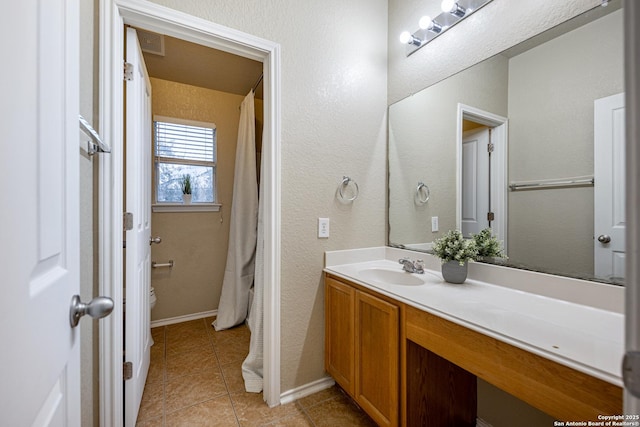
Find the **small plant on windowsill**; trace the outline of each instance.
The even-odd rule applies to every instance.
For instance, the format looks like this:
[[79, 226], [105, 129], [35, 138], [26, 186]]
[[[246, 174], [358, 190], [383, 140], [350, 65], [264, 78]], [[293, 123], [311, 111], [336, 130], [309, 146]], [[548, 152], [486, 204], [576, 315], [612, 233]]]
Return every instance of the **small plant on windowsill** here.
[[489, 228], [485, 228], [477, 234], [471, 234], [472, 238], [475, 242], [477, 253], [476, 260], [481, 261], [488, 261], [499, 262], [507, 258], [504, 253], [502, 243], [492, 234], [492, 230]]
[[442, 272], [444, 280], [450, 283], [460, 284], [466, 281], [468, 261], [475, 260], [477, 253], [476, 242], [472, 239], [465, 239], [459, 230], [449, 230], [443, 237], [434, 241], [433, 248], [433, 252], [442, 261]]
[[191, 178], [191, 174], [187, 174], [182, 176], [181, 187], [183, 195], [183, 203], [186, 204], [190, 204], [191, 202], [192, 197]]

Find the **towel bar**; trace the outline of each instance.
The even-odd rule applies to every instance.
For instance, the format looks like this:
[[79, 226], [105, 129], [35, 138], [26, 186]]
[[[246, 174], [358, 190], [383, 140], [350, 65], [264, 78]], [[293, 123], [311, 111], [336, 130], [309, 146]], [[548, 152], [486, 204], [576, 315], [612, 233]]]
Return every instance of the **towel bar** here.
[[102, 140], [100, 136], [90, 124], [86, 120], [82, 115], [79, 115], [79, 125], [81, 130], [92, 139], [88, 143], [88, 154], [92, 155], [96, 153], [110, 153], [112, 148], [108, 145]]
[[160, 268], [167, 267], [172, 268], [174, 265], [174, 261], [172, 260], [168, 260], [170, 261], [166, 263], [162, 263], [152, 262], [151, 267], [154, 268]]

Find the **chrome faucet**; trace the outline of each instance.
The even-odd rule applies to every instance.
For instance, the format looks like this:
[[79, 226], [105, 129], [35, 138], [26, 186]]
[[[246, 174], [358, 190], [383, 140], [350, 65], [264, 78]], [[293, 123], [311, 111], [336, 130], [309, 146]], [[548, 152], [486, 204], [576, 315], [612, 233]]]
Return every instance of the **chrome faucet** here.
[[424, 274], [424, 260], [419, 260], [413, 261], [409, 258], [399, 258], [399, 263], [403, 265], [403, 270], [410, 273]]

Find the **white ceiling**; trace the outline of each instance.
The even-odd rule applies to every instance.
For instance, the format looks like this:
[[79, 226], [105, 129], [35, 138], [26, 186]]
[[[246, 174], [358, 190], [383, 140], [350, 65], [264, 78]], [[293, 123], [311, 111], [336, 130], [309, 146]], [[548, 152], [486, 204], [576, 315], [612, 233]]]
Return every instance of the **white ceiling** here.
[[[143, 30], [137, 29], [148, 73], [152, 77], [245, 96], [258, 80], [262, 73], [262, 63], [215, 49], [164, 35], [164, 56], [146, 52], [145, 45], [146, 36], [157, 39], [157, 35]], [[262, 83], [260, 83], [256, 91], [256, 98], [263, 99]]]

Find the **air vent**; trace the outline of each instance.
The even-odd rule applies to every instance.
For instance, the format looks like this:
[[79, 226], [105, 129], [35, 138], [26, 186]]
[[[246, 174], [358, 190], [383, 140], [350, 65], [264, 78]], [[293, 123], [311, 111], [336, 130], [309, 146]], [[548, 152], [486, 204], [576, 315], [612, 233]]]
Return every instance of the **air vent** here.
[[140, 44], [142, 51], [148, 53], [163, 56], [165, 55], [164, 40], [164, 35], [151, 32], [143, 30], [137, 29], [137, 33]]

